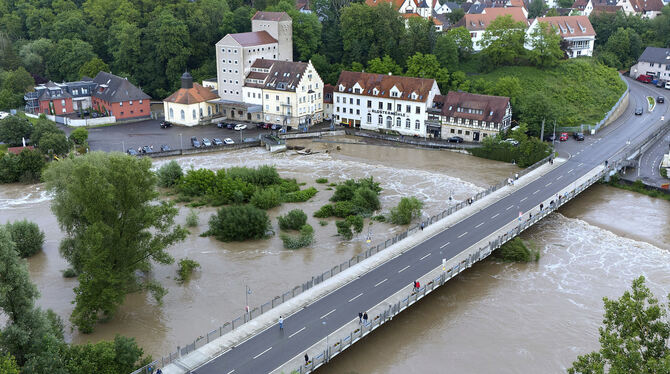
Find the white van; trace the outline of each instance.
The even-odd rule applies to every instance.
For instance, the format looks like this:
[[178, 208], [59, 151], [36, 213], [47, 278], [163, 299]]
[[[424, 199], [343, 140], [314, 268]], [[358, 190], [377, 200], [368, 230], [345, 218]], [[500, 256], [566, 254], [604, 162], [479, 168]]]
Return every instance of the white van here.
[[670, 91], [670, 81], [669, 81], [665, 83], [665, 89], [669, 89]]

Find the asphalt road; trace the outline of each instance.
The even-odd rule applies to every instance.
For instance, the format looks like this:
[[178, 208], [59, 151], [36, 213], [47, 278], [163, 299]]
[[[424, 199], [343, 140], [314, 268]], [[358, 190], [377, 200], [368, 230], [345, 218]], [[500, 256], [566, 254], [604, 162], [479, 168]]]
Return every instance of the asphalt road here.
[[668, 107], [657, 108], [654, 112], [638, 116], [633, 115], [636, 102], [643, 102], [645, 96], [653, 94], [649, 87], [631, 85], [631, 103], [628, 109], [619, 119], [595, 136], [588, 136], [584, 142], [569, 141], [558, 145], [559, 151], [569, 154], [570, 159], [552, 171], [506, 197], [463, 220], [345, 286], [322, 298], [291, 316], [285, 317], [283, 332], [276, 326], [269, 328], [194, 371], [198, 374], [261, 373], [270, 372], [294, 357], [303, 354], [308, 347], [357, 317], [358, 312], [367, 310], [441, 264], [443, 258], [451, 258], [517, 217], [519, 211], [525, 212], [555, 195], [558, 191], [574, 182], [586, 172], [622, 151], [629, 139], [634, 144], [661, 125], [660, 116], [667, 115]]

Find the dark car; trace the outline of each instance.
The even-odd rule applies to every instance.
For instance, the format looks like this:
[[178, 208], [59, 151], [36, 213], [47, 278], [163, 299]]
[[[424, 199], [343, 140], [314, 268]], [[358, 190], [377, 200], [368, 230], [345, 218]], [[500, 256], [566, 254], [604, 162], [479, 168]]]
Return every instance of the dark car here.
[[658, 80], [656, 84], [656, 86], [660, 88], [664, 88], [665, 86], [666, 81], [662, 80]]
[[212, 142], [215, 146], [219, 146], [223, 145], [223, 141], [219, 138], [214, 138], [213, 137]]
[[171, 123], [167, 121], [161, 121], [160, 123], [160, 127], [163, 128], [167, 128], [172, 126], [172, 123]]
[[643, 113], [643, 108], [641, 107], [637, 107], [635, 110], [634, 114], [637, 115], [642, 115]]
[[272, 130], [280, 130], [282, 129], [282, 125], [277, 124], [273, 124], [271, 127]]
[[220, 128], [225, 128], [226, 126], [227, 125], [223, 122], [219, 122], [218, 124], [217, 122], [217, 127]]
[[142, 153], [152, 153], [153, 151], [152, 147], [148, 146], [143, 146], [142, 149]]
[[226, 126], [227, 129], [232, 129], [230, 130], [234, 129], [235, 125], [235, 123], [227, 123]]
[[98, 116], [99, 116], [97, 112], [92, 112], [91, 115], [92, 118], [98, 118]]
[[659, 103], [664, 103], [664, 97], [662, 96], [658, 96], [656, 100], [658, 104]]
[[160, 146], [160, 150], [163, 152], [169, 151], [172, 149], [169, 146], [164, 144]]
[[573, 135], [573, 138], [578, 141], [584, 141], [585, 138], [583, 133], [579, 132], [575, 132]]
[[462, 143], [465, 140], [461, 137], [457, 136], [453, 136], [447, 139], [448, 142]]
[[191, 142], [193, 147], [196, 148], [200, 148], [201, 146], [201, 144], [199, 140], [195, 137], [191, 137]]
[[127, 150], [127, 154], [132, 156], [136, 156], [138, 154], [136, 150], [132, 148], [130, 148]]
[[555, 141], [556, 139], [556, 137], [554, 133], [549, 134], [544, 136], [544, 141], [551, 142]]

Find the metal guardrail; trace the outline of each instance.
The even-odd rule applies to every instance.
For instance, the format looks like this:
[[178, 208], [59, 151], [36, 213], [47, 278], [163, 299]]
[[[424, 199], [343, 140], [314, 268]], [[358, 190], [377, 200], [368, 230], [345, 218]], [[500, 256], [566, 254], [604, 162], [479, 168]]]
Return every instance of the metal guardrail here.
[[[403, 239], [421, 230], [421, 223], [426, 227], [462, 209], [507, 185], [516, 178], [511, 177], [478, 193], [465, 201], [460, 202], [412, 226], [407, 230], [385, 240], [374, 246], [370, 246], [366, 251], [351, 258], [319, 274], [312, 276], [311, 279], [273, 298], [269, 301], [230, 321], [209, 332], [199, 336], [187, 345], [177, 347], [176, 351], [172, 352], [151, 364], [153, 368], [162, 367], [218, 338], [223, 335], [234, 330], [244, 324], [290, 299], [315, 286], [377, 253], [384, 250]], [[554, 156], [548, 156], [529, 167], [518, 172], [518, 177], [525, 175], [551, 160]], [[150, 373], [148, 369], [150, 364], [131, 374]]]

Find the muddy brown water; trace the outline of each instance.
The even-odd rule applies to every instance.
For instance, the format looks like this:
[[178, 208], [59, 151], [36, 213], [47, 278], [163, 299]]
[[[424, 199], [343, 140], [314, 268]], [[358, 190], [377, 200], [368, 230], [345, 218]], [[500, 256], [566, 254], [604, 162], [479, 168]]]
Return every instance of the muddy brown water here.
[[[670, 291], [668, 248], [670, 203], [598, 185], [523, 235], [543, 251], [538, 264], [502, 264], [491, 260], [478, 264], [365, 340], [321, 370], [326, 373], [356, 372], [360, 373], [453, 372], [556, 372], [564, 370], [577, 355], [597, 347], [597, 328], [602, 318], [602, 296], [617, 297], [640, 273], [648, 277], [652, 289], [663, 295]], [[230, 243], [199, 237], [215, 208], [198, 208], [200, 223], [186, 240], [169, 250], [176, 259], [190, 257], [203, 265], [187, 285], [176, 284], [176, 265], [156, 266], [151, 275], [169, 290], [160, 307], [145, 293], [130, 294], [112, 321], [97, 326], [94, 334], [84, 335], [68, 330], [67, 340], [77, 343], [113, 338], [116, 333], [135, 337], [146, 352], [158, 357], [242, 314], [245, 303], [245, 284], [252, 288], [249, 305], [258, 305], [366, 249], [367, 228], [351, 242], [339, 241], [332, 218], [324, 228], [312, 217], [308, 218], [316, 232], [316, 243], [298, 251], [284, 250], [277, 235], [268, 240]], [[316, 187], [320, 192], [309, 202], [283, 205], [268, 212], [277, 231], [276, 216], [297, 207], [311, 213], [326, 202], [333, 192], [313, 181], [322, 176], [333, 182], [371, 176], [382, 183], [382, 211], [387, 211], [403, 196], [415, 195], [426, 202], [425, 215], [437, 214], [445, 207], [451, 192], [459, 201], [512, 174], [517, 169], [511, 165], [484, 160], [457, 153], [373, 145], [304, 141], [291, 142], [321, 153], [303, 157], [291, 153], [270, 155], [259, 148], [176, 159], [184, 168], [275, 165], [282, 175]], [[62, 235], [49, 208], [49, 198], [42, 185], [0, 185], [0, 222], [24, 218], [37, 222], [46, 234], [45, 251], [28, 260], [31, 277], [41, 291], [40, 306], [53, 309], [66, 320], [72, 310], [74, 280], [62, 278], [61, 273], [68, 265], [58, 254], [58, 244]], [[368, 230], [374, 244], [403, 230], [387, 224], [374, 223]], [[181, 207], [178, 222], [183, 223], [189, 208]], [[351, 137], [335, 141], [356, 142]], [[623, 213], [627, 214], [625, 223], [620, 222]]]

